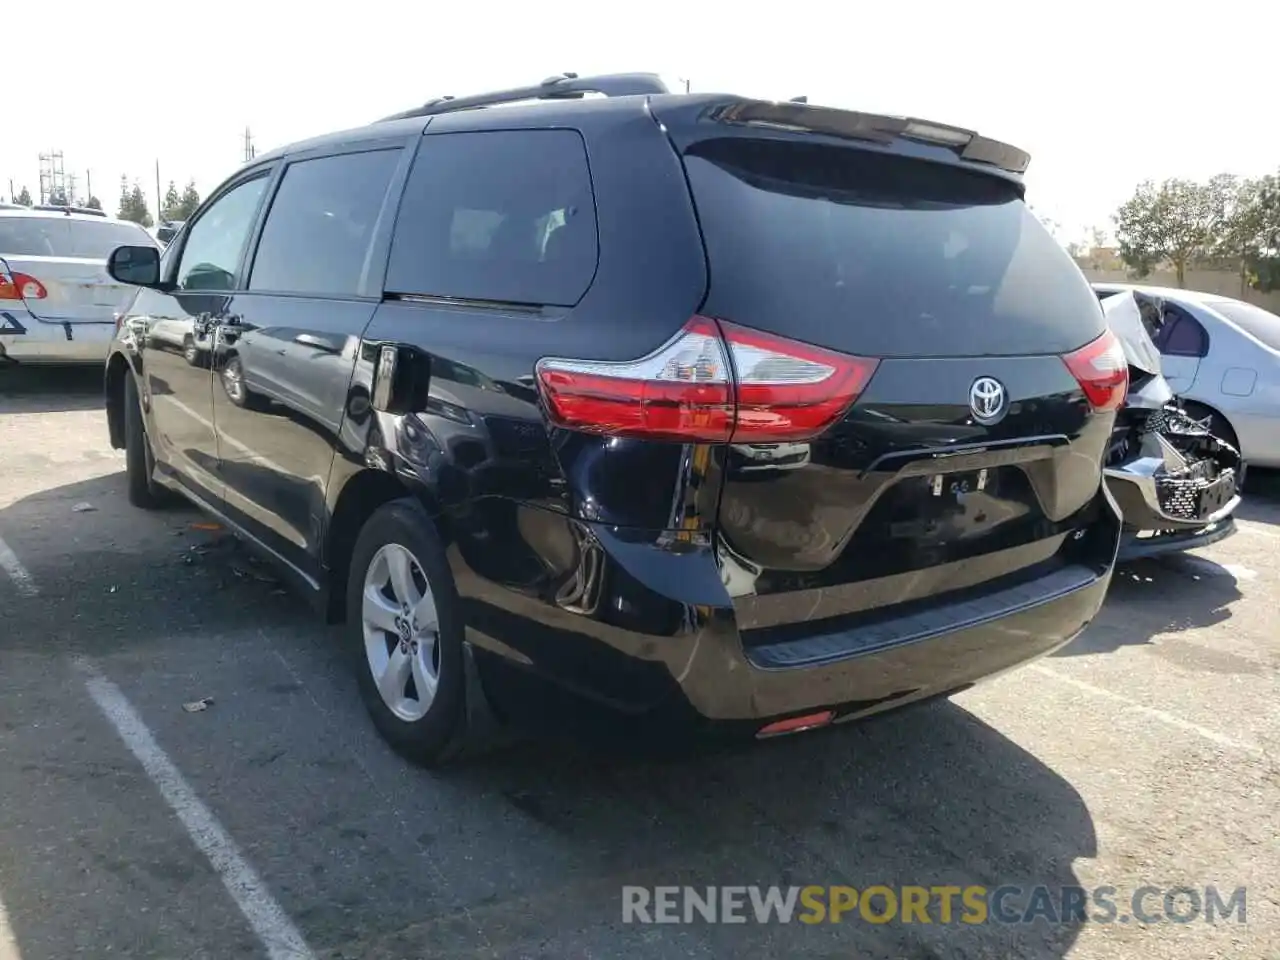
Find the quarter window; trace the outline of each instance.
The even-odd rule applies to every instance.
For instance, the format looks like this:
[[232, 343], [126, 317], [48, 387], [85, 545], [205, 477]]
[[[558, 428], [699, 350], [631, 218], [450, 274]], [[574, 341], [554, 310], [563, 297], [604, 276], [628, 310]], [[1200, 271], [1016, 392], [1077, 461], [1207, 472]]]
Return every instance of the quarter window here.
[[269, 209], [255, 256], [249, 283], [249, 290], [310, 294], [320, 296], [354, 296], [358, 294], [374, 231], [401, 152], [400, 148], [338, 155], [290, 163]]
[[187, 291], [226, 291], [236, 289], [238, 278], [236, 273], [268, 180], [264, 175], [237, 185], [217, 199], [192, 225], [184, 242], [176, 280], [178, 288]]
[[1207, 335], [1199, 323], [1189, 315], [1177, 309], [1166, 307], [1157, 346], [1162, 354], [1169, 356], [1194, 357], [1203, 357], [1207, 352]]
[[584, 143], [578, 133], [566, 130], [525, 130], [426, 135], [407, 182], [392, 243], [386, 285], [389, 292], [508, 303], [572, 306], [585, 294], [595, 274], [598, 251], [595, 209]]

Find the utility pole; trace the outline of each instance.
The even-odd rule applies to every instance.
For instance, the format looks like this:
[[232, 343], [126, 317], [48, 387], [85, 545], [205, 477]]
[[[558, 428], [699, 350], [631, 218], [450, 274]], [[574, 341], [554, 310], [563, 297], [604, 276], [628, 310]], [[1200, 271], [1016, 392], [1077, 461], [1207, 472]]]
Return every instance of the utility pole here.
[[63, 161], [63, 154], [61, 150], [55, 150], [39, 154], [40, 167], [39, 204], [45, 204], [51, 198], [60, 194], [66, 197], [66, 185]]
[[86, 202], [93, 197], [91, 182], [91, 171], [86, 170], [86, 194], [87, 192]]
[[156, 184], [157, 210], [155, 221], [159, 223], [161, 219], [162, 201], [161, 197], [160, 174], [159, 162], [157, 157], [155, 168]]
[[244, 133], [243, 156], [243, 162], [247, 163], [254, 158], [256, 151], [253, 144], [250, 129], [247, 125]]
[[16, 195], [14, 192], [14, 185], [11, 177], [8, 182], [9, 186], [9, 201], [15, 203], [16, 203]]
[[691, 92], [691, 81], [686, 78], [679, 78], [684, 86], [684, 92], [687, 94]]

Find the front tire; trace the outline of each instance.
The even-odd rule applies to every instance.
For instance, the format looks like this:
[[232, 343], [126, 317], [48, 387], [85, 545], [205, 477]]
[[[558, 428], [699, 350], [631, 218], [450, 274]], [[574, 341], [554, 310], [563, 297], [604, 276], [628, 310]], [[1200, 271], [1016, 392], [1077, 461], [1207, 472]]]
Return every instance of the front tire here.
[[141, 509], [154, 510], [163, 505], [163, 494], [153, 480], [154, 456], [146, 430], [135, 378], [131, 372], [126, 372], [124, 388], [124, 416], [127, 494], [130, 504]]
[[363, 701], [379, 733], [399, 753], [424, 766], [438, 766], [460, 751], [466, 729], [463, 630], [459, 601], [442, 544], [429, 518], [415, 500], [401, 499], [380, 507], [366, 522], [353, 549], [347, 584], [347, 635]]

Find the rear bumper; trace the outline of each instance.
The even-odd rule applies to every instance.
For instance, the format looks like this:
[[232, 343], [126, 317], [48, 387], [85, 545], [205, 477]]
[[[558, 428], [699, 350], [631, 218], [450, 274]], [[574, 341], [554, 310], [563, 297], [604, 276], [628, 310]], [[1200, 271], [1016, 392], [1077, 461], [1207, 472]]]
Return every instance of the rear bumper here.
[[20, 327], [24, 333], [0, 333], [0, 363], [11, 362], [26, 364], [63, 364], [104, 363], [114, 334], [114, 323], [57, 323], [37, 320], [24, 310], [20, 316], [15, 315], [17, 325], [0, 316], [0, 327], [10, 330]]
[[[1108, 497], [1110, 518], [1098, 534], [1093, 565], [1067, 563], [1047, 569], [1034, 579], [976, 597], [968, 596], [870, 627], [834, 628], [783, 644], [745, 646], [710, 546], [685, 543], [679, 550], [601, 529], [542, 513], [543, 527], [577, 526], [578, 534], [557, 540], [590, 544], [594, 559], [576, 558], [582, 572], [589, 569], [596, 586], [574, 592], [574, 610], [555, 603], [556, 590], [506, 589], [478, 574], [456, 542], [449, 553], [466, 611], [468, 639], [479, 654], [480, 674], [500, 714], [506, 711], [512, 672], [589, 700], [646, 724], [659, 719], [677, 718], [699, 725], [755, 731], [767, 721], [822, 710], [833, 710], [837, 723], [951, 693], [1050, 653], [1074, 639], [1099, 612], [1110, 581], [1119, 533], [1119, 516]], [[521, 687], [522, 707], [529, 707], [530, 689]], [[495, 672], [503, 674], [500, 684], [488, 683]]]

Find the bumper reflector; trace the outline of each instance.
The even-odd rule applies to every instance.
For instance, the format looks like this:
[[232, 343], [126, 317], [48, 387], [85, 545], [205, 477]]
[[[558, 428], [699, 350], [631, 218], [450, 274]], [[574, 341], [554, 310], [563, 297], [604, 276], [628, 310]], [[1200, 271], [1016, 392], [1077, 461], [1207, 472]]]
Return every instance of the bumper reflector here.
[[799, 732], [825, 726], [832, 722], [835, 711], [827, 710], [816, 713], [777, 721], [766, 725], [757, 732], [756, 737], [759, 739]]

